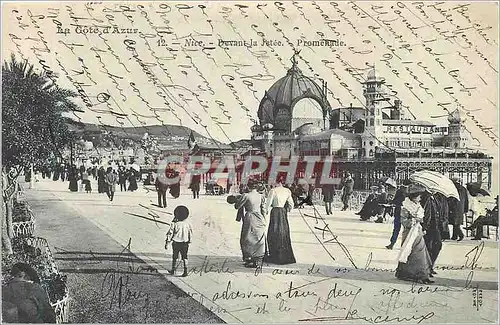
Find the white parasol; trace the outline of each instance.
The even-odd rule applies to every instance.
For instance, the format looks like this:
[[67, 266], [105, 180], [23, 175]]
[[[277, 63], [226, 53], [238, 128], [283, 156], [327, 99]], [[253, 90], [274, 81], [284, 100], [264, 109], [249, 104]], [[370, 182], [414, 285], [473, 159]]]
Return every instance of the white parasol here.
[[421, 185], [425, 187], [432, 192], [437, 192], [442, 194], [448, 197], [453, 197], [460, 201], [460, 198], [458, 192], [453, 182], [449, 178], [442, 174], [437, 172], [425, 170], [423, 171], [416, 172], [410, 176], [410, 180]]

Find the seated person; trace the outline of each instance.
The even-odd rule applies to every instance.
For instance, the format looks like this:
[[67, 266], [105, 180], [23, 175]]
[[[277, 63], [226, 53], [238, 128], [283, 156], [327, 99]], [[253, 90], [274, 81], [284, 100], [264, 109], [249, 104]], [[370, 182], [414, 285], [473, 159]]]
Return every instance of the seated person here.
[[476, 219], [474, 221], [470, 226], [465, 228], [467, 230], [471, 230], [475, 229], [475, 236], [472, 240], [481, 240], [483, 237], [483, 226], [494, 226], [498, 227], [498, 195], [496, 201], [496, 206], [492, 210], [486, 209], [486, 216], [480, 216]]
[[[38, 277], [35, 270], [29, 265], [25, 263], [17, 263], [12, 268], [11, 272], [12, 280], [2, 287], [2, 299], [3, 305], [9, 307], [9, 312], [8, 316], [16, 322], [23, 323], [56, 323], [56, 317], [55, 312], [50, 303], [47, 294], [44, 289], [40, 286]], [[7, 311], [4, 307], [3, 314]], [[14, 314], [17, 308], [17, 315]]]
[[[383, 184], [381, 184], [377, 187], [376, 191], [371, 193], [365, 202], [362, 209], [358, 214], [362, 217], [359, 219], [365, 221], [372, 217], [378, 215], [382, 215], [385, 208], [381, 204], [387, 203], [387, 193], [385, 192], [385, 188]], [[373, 187], [372, 190], [373, 192]]]
[[356, 214], [361, 216], [361, 220], [365, 220], [369, 218], [370, 211], [373, 209], [373, 206], [376, 201], [377, 191], [378, 186], [371, 186], [371, 191], [364, 203], [362, 209], [358, 212]]
[[386, 214], [392, 215], [392, 207], [388, 206], [385, 205], [389, 204], [393, 204], [393, 199], [394, 199], [397, 188], [389, 184], [387, 184], [383, 187], [387, 186], [387, 190], [382, 190], [382, 193], [378, 196], [379, 210], [377, 216], [378, 216], [377, 220], [374, 222], [379, 223], [383, 223], [383, 222], [385, 218]]
[[307, 191], [304, 190], [301, 196], [299, 197], [300, 201], [296, 206], [298, 207], [296, 208], [303, 208], [303, 205], [306, 204], [310, 206], [314, 205], [313, 204], [312, 199], [312, 195], [314, 190], [314, 186], [313, 185], [309, 185]]

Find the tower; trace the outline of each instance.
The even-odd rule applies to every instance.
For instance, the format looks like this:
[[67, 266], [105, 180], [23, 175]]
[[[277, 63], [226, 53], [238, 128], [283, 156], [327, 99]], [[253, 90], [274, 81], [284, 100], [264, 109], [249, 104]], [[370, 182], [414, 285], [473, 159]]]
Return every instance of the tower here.
[[453, 111], [448, 118], [449, 123], [447, 139], [446, 140], [446, 146], [455, 149], [464, 148], [467, 146], [468, 138], [466, 131], [465, 124], [466, 119], [462, 116], [458, 109]]
[[368, 72], [367, 77], [367, 81], [363, 83], [364, 87], [363, 92], [366, 101], [365, 124], [364, 132], [361, 136], [362, 140], [363, 153], [365, 158], [371, 158], [375, 156], [376, 147], [385, 141], [383, 132], [381, 103], [385, 102], [385, 94], [381, 87], [386, 82], [382, 79], [377, 79], [374, 67], [373, 69]]

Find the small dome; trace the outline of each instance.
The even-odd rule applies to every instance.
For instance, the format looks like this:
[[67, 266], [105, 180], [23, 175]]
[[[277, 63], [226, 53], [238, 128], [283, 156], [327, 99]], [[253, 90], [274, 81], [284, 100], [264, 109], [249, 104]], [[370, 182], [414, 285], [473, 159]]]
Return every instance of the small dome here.
[[451, 113], [448, 117], [448, 120], [450, 124], [463, 124], [466, 120], [466, 119], [461, 113], [459, 110], [460, 109], [457, 109]]
[[367, 79], [370, 80], [376, 80], [376, 72], [375, 68], [372, 68], [367, 74]]
[[274, 127], [273, 124], [269, 123], [268, 123], [264, 125], [263, 124], [263, 129], [264, 131], [272, 129]]
[[263, 129], [261, 125], [256, 124], [252, 126], [251, 129], [252, 132], [259, 132], [263, 130], [261, 129]]

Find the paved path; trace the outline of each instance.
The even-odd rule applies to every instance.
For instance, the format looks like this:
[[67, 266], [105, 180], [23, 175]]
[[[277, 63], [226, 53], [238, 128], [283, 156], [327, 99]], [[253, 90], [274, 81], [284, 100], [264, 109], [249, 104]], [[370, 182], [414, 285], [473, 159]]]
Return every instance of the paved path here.
[[[497, 281], [498, 247], [495, 241], [476, 242], [468, 240], [457, 242], [446, 241], [437, 263], [436, 285], [423, 286], [397, 280], [394, 275], [398, 250], [385, 250], [393, 225], [362, 222], [351, 212], [337, 212], [332, 216], [318, 215], [310, 208], [293, 211], [289, 219], [293, 246], [298, 264], [285, 266], [263, 265], [261, 273], [242, 267], [239, 245], [240, 224], [235, 222], [236, 210], [225, 202], [225, 197], [202, 196], [193, 202], [187, 192], [176, 199], [168, 198], [169, 207], [165, 209], [155, 208], [156, 193], [141, 189], [136, 192], [117, 193], [114, 201], [110, 203], [105, 194], [70, 193], [66, 183], [42, 180], [35, 190], [30, 190], [30, 196], [36, 197], [38, 191], [48, 191], [124, 246], [129, 243], [132, 252], [164, 274], [170, 266], [170, 256], [166, 255], [163, 247], [165, 235], [174, 205], [183, 204], [189, 207], [195, 234], [190, 250], [190, 276], [186, 278], [168, 276], [172, 282], [226, 321], [232, 323], [295, 322], [309, 320], [322, 320], [359, 323], [365, 321], [381, 322], [470, 323], [496, 322], [498, 316]], [[477, 292], [482, 294], [482, 303], [480, 307], [473, 306]]]
[[164, 323], [167, 319], [174, 323], [196, 322], [209, 323], [222, 323], [222, 320], [173, 284], [155, 269], [136, 257], [131, 252], [90, 221], [78, 210], [62, 201], [57, 192], [41, 188], [35, 191], [28, 191], [28, 200], [37, 217], [35, 235], [47, 239], [61, 272], [69, 277], [67, 283], [70, 295], [69, 322], [74, 323]]

